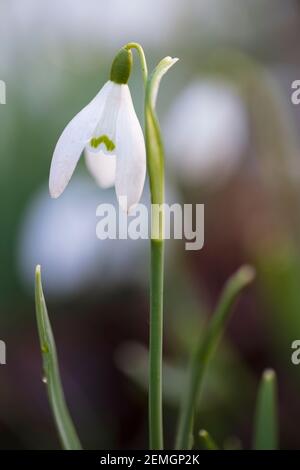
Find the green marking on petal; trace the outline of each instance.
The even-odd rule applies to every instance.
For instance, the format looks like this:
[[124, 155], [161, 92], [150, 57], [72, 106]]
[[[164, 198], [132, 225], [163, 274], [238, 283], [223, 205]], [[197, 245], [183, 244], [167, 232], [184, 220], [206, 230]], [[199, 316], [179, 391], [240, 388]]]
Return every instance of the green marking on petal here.
[[109, 139], [110, 138], [106, 135], [102, 135], [102, 136], [92, 138], [90, 142], [91, 147], [96, 148], [94, 149], [98, 148], [101, 144], [102, 142], [106, 147], [107, 151], [111, 152], [115, 149], [115, 145], [113, 141]]

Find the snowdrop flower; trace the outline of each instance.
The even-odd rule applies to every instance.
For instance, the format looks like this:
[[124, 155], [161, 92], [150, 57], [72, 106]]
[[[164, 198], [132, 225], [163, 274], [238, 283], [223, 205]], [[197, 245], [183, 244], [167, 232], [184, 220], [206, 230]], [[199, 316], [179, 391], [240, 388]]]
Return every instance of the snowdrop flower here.
[[[214, 79], [193, 81], [178, 96], [165, 120], [166, 147], [170, 157], [169, 162], [182, 180], [191, 185], [206, 184], [217, 186], [225, 183], [236, 171], [247, 146], [249, 134], [247, 114], [245, 105], [235, 88], [225, 81]], [[180, 132], [174, 132], [174, 129], [180, 129]]]
[[132, 62], [132, 52], [123, 47], [117, 55], [112, 65], [110, 78], [92, 101], [70, 121], [64, 130], [57, 143], [52, 160], [50, 172], [49, 187], [51, 196], [57, 198], [65, 189], [74, 171], [81, 154], [84, 149], [87, 167], [99, 185], [104, 188], [114, 185], [119, 203], [124, 210], [128, 211], [139, 201], [144, 185], [146, 170], [146, 154], [143, 133], [134, 109], [129, 88], [127, 84], [130, 74]]

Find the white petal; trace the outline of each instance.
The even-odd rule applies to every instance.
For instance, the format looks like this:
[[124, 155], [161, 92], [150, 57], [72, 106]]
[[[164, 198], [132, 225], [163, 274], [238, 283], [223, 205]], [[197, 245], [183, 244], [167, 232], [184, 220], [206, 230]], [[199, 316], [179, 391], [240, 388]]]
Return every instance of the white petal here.
[[116, 169], [116, 180], [115, 185], [117, 197], [120, 205], [123, 209], [129, 212], [132, 207], [138, 203], [143, 189], [146, 172], [146, 155], [144, 138], [142, 130], [134, 109], [129, 89], [127, 85], [122, 85], [122, 101], [117, 121], [116, 136], [116, 154], [117, 158]]
[[104, 108], [107, 96], [113, 84], [110, 80], [102, 88], [92, 101], [75, 116], [65, 128], [58, 141], [55, 148], [51, 164], [49, 182], [49, 188], [51, 196], [55, 198], [59, 196], [64, 190], [68, 183], [73, 173], [82, 152], [86, 144], [90, 139], [98, 123]]
[[107, 144], [98, 142], [95, 147], [91, 145], [91, 141], [89, 141], [86, 147], [90, 152], [94, 152], [98, 153], [99, 150], [101, 150], [109, 155], [114, 154], [114, 148], [116, 144], [116, 126], [117, 118], [119, 111], [121, 103], [122, 95], [122, 87], [118, 84], [111, 82], [110, 81], [111, 85], [109, 91], [106, 98], [104, 108], [98, 123], [93, 133], [92, 137], [97, 143], [97, 140], [105, 139], [107, 143], [112, 144], [113, 149], [107, 148]]
[[114, 185], [115, 181], [116, 165], [116, 155], [108, 155], [101, 151], [95, 152], [91, 152], [86, 148], [84, 152], [87, 167], [99, 186], [103, 188], [108, 188]]

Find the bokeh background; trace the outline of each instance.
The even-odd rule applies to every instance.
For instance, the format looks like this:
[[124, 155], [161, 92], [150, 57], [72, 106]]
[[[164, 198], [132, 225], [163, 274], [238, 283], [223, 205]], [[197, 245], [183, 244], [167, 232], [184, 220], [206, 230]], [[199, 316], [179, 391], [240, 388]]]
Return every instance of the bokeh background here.
[[[148, 242], [102, 241], [95, 239], [95, 207], [102, 202], [115, 203], [114, 190], [103, 191], [96, 186], [81, 161], [65, 193], [57, 200], [51, 200], [48, 193], [48, 175], [53, 149], [63, 127], [91, 99], [107, 79], [113, 55], [127, 41], [137, 41], [143, 45], [151, 68], [166, 54], [181, 58], [161, 84], [158, 111], [165, 141], [167, 190], [170, 201], [205, 204], [205, 247], [199, 252], [187, 252], [182, 242], [168, 242], [166, 258], [164, 377], [165, 426], [167, 446], [172, 446], [189, 355], [217, 301], [225, 280], [243, 263], [253, 264], [258, 272], [256, 282], [242, 295], [205, 381], [196, 426], [208, 428], [221, 445], [251, 447], [255, 399], [258, 381], [264, 368], [273, 367], [279, 376], [280, 448], [300, 448], [299, 418], [300, 367], [291, 364], [291, 341], [300, 338], [300, 108], [291, 103], [291, 82], [300, 78], [300, 2], [295, 0], [151, 0], [97, 0], [75, 1], [1, 0], [0, 57], [0, 77], [7, 85], [6, 105], [0, 105], [0, 197], [1, 219], [0, 254], [0, 337], [7, 344], [7, 365], [0, 367], [0, 448], [5, 449], [54, 449], [59, 447], [43, 382], [34, 308], [33, 289], [34, 265], [41, 263], [46, 297], [56, 340], [67, 400], [85, 449], [146, 448], [147, 436], [148, 251]], [[142, 83], [137, 59], [130, 84], [137, 113], [142, 117]], [[144, 201], [149, 196], [145, 188]]]

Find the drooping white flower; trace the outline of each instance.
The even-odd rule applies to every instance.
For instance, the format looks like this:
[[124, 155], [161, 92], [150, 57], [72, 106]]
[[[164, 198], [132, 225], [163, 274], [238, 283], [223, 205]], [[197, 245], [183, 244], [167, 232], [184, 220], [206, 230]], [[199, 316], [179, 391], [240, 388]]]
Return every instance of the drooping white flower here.
[[50, 172], [49, 187], [51, 196], [57, 198], [65, 189], [74, 171], [81, 154], [84, 150], [87, 167], [99, 185], [104, 188], [115, 185], [118, 200], [122, 208], [127, 211], [139, 201], [144, 185], [146, 170], [146, 156], [144, 139], [141, 127], [135, 112], [127, 82], [129, 77], [131, 64], [131, 52], [123, 49], [116, 58], [112, 66], [111, 77], [92, 101], [71, 120], [64, 130], [57, 143], [52, 160]]

